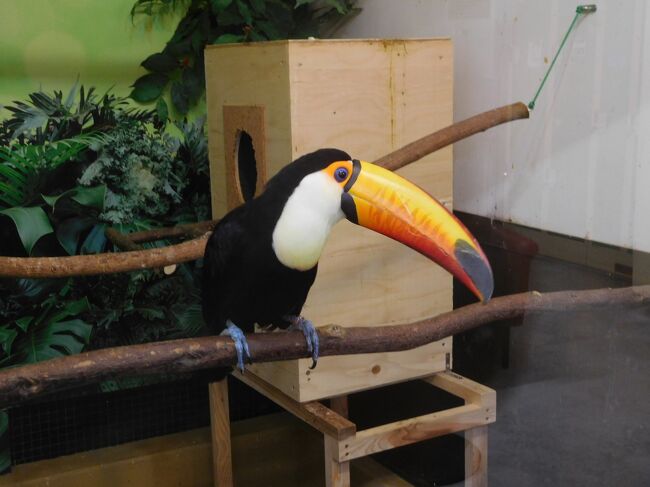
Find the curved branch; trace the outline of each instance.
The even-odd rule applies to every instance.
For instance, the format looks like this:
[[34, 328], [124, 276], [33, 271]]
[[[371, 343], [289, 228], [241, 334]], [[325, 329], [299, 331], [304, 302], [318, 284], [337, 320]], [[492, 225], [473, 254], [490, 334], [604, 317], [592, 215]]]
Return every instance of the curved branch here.
[[10, 257], [0, 257], [0, 277], [50, 278], [55, 277], [66, 277], [105, 274], [125, 272], [149, 268], [161, 268], [166, 266], [195, 260], [203, 255], [208, 236], [207, 234], [202, 237], [162, 248], [114, 253], [109, 253], [63, 257], [42, 257], [32, 258]]
[[[29, 278], [62, 277], [123, 272], [146, 268], [159, 267], [186, 262], [202, 257], [206, 241], [204, 237], [163, 248], [126, 252], [79, 256], [34, 258], [0, 257], [0, 277], [25, 277]], [[514, 104], [491, 110], [454, 124], [415, 141], [379, 159], [375, 163], [393, 171], [446, 146], [477, 133], [506, 122], [528, 117], [529, 113], [527, 108], [523, 103], [519, 102]], [[131, 233], [123, 244], [128, 248], [133, 248], [131, 243], [140, 243], [173, 236], [194, 235], [202, 231], [208, 231], [216, 224], [215, 220], [179, 226], [173, 228]], [[120, 236], [112, 235], [113, 239]]]
[[132, 240], [130, 235], [127, 235], [121, 232], [114, 228], [110, 227], [104, 231], [106, 236], [115, 246], [124, 251], [134, 251], [143, 250], [142, 246], [136, 243]]
[[218, 220], [208, 220], [195, 223], [182, 224], [172, 227], [161, 228], [144, 231], [129, 233], [128, 237], [131, 242], [138, 243], [142, 243], [155, 241], [168, 238], [173, 238], [189, 236], [194, 238], [202, 235], [207, 232], [210, 232], [218, 222]]
[[[537, 292], [517, 294], [493, 299], [487, 304], [474, 304], [431, 318], [409, 324], [372, 327], [344, 327], [333, 325], [319, 328], [321, 356], [395, 351], [411, 349], [491, 322], [518, 317], [525, 313], [591, 310], [598, 308], [628, 308], [633, 306], [650, 305], [650, 285], [624, 288], [577, 291], [564, 291], [542, 294]], [[226, 337], [203, 337], [105, 349], [0, 371], [0, 409], [50, 393], [87, 385], [116, 377], [149, 374], [186, 372], [216, 367], [233, 366], [236, 362], [236, 354], [232, 340]], [[250, 334], [246, 336], [255, 362], [264, 362], [309, 357], [303, 334], [297, 331], [284, 333]]]
[[521, 119], [529, 118], [529, 111], [525, 104], [518, 102], [513, 104], [505, 106], [482, 113], [457, 123], [421, 138], [379, 159], [375, 163], [393, 171], [418, 160], [431, 153], [475, 134], [504, 123]]

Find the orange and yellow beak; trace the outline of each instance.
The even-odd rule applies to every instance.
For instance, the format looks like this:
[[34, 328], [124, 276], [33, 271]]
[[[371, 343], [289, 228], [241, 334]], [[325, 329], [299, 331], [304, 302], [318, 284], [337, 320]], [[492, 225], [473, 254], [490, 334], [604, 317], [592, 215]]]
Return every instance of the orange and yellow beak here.
[[455, 276], [483, 302], [491, 298], [493, 290], [493, 276], [489, 262], [476, 240], [459, 220], [441, 204], [420, 188], [394, 173], [368, 162], [355, 160], [345, 162], [351, 166], [350, 174], [342, 184], [344, 188], [341, 205], [343, 211], [349, 220], [399, 241], [433, 260]]

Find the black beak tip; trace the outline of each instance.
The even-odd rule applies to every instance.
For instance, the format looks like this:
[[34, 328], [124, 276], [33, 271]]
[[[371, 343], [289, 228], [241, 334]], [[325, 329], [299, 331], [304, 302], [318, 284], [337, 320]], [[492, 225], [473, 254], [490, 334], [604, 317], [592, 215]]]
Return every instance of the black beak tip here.
[[460, 239], [456, 241], [454, 253], [457, 260], [470, 278], [482, 296], [482, 301], [487, 302], [491, 299], [494, 288], [494, 282], [491, 268], [482, 256], [478, 254], [468, 242]]

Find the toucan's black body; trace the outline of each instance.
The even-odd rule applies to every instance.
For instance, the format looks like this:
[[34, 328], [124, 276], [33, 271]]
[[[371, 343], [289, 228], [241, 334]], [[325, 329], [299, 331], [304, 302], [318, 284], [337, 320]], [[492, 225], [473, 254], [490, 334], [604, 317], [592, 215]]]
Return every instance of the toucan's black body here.
[[203, 299], [203, 309], [205, 321], [212, 332], [219, 333], [226, 327], [226, 321], [230, 320], [245, 332], [252, 332], [256, 322], [261, 326], [287, 328], [290, 324], [286, 317], [300, 315], [303, 306], [317, 273], [317, 266], [305, 271], [288, 268], [278, 260], [272, 246], [272, 233], [289, 197], [306, 174], [318, 171], [335, 161], [351, 159], [345, 152], [333, 149], [326, 149], [302, 157], [284, 168], [269, 181], [263, 193], [227, 214], [217, 225], [207, 244], [204, 260]]
[[243, 357], [250, 357], [246, 337], [242, 332], [253, 332], [256, 323], [263, 327], [296, 328], [302, 330], [315, 366], [319, 351], [317, 333], [312, 323], [300, 315], [310, 289], [316, 277], [318, 261], [332, 227], [343, 218], [401, 242], [441, 265], [459, 279], [482, 300], [490, 299], [494, 283], [489, 263], [479, 245], [463, 225], [442, 205], [421, 189], [394, 173], [370, 163], [353, 159], [345, 152], [334, 149], [321, 149], [298, 159], [282, 169], [268, 183], [262, 194], [228, 213], [217, 225], [207, 244], [204, 259], [203, 310], [206, 323], [212, 332], [228, 334], [234, 340], [240, 369], [244, 370]]

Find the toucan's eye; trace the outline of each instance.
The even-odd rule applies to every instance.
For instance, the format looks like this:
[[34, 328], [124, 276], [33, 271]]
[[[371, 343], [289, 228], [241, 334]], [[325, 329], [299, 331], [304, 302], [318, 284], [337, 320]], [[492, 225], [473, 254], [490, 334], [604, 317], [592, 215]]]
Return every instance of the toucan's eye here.
[[344, 167], [339, 167], [341, 168], [336, 169], [334, 175], [336, 181], [341, 182], [345, 181], [347, 179], [348, 175], [348, 169]]

